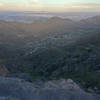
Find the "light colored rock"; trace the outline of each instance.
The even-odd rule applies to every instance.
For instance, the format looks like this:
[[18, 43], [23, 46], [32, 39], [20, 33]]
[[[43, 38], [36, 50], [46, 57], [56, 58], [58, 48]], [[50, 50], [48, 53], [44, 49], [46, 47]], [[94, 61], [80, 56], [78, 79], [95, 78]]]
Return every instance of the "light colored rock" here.
[[60, 79], [62, 80], [54, 81], [49, 81], [45, 83], [44, 88], [45, 89], [61, 89], [73, 91], [82, 91], [78, 85], [72, 80], [70, 79], [66, 80], [64, 79]]

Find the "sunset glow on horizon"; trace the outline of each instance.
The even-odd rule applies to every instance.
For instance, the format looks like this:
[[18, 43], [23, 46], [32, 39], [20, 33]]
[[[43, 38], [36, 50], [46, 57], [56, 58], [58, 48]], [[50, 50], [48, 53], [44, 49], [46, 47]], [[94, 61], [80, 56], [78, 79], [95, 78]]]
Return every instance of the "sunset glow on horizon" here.
[[0, 11], [49, 11], [53, 12], [51, 11], [58, 12], [72, 12], [70, 11], [79, 12], [87, 11], [90, 12], [99, 12], [100, 10], [100, 0], [93, 0], [95, 1], [91, 0], [0, 0]]

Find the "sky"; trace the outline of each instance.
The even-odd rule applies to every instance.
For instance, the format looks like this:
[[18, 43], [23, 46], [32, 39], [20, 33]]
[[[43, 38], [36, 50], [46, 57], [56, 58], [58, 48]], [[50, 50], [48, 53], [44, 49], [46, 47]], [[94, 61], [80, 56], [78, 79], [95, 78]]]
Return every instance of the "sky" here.
[[100, 12], [100, 0], [0, 0], [0, 11], [42, 11], [57, 12]]

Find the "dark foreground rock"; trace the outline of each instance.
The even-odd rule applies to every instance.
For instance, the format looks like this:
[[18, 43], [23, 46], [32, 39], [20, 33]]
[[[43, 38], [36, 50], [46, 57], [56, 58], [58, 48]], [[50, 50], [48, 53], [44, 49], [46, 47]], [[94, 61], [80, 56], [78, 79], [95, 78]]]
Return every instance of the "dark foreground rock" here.
[[8, 76], [9, 71], [8, 70], [4, 65], [0, 64], [0, 76]]
[[15, 78], [24, 79], [26, 81], [32, 82], [32, 79], [30, 75], [26, 73], [17, 73], [15, 74], [8, 74], [8, 76], [6, 77]]
[[50, 81], [46, 82], [40, 86], [36, 84], [27, 82], [23, 81], [25, 80], [10, 78], [0, 77], [0, 100], [100, 100], [100, 96], [96, 94], [92, 94], [84, 92], [78, 85], [71, 80], [70, 79], [68, 80], [64, 80], [64, 79], [56, 81], [54, 80], [55, 81]]

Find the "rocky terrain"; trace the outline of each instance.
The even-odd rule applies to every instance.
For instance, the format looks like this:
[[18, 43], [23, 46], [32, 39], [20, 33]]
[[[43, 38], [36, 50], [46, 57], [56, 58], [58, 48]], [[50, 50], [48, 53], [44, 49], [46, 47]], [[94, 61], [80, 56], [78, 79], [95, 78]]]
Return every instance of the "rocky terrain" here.
[[100, 32], [100, 16], [96, 16], [90, 18], [84, 19], [77, 22], [73, 21], [70, 19], [63, 19], [58, 17], [54, 17], [49, 19], [45, 21], [36, 21], [30, 24], [26, 23], [18, 22], [14, 22], [0, 21], [0, 77], [0, 92], [1, 100], [9, 99], [28, 100], [42, 100], [95, 100], [99, 100], [100, 88]]
[[23, 80], [11, 78], [8, 78], [0, 77], [0, 100], [99, 100], [100, 98], [100, 96], [96, 94], [87, 93], [82, 90], [77, 84], [70, 79], [66, 80], [63, 79], [61, 80], [56, 81], [56, 80], [46, 82], [40, 85], [35, 84], [33, 83], [34, 84], [27, 82], [26, 82]]

